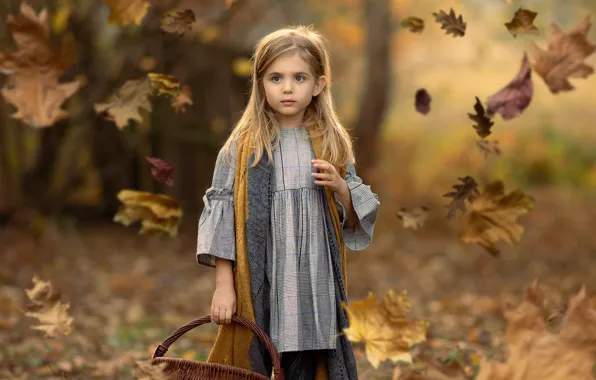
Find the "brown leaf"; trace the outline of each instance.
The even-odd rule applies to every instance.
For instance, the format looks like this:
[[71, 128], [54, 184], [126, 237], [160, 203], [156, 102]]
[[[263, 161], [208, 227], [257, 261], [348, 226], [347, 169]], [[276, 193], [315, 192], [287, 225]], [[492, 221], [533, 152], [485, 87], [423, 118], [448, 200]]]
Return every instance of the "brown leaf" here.
[[60, 303], [61, 294], [58, 292], [54, 292], [51, 283], [40, 280], [37, 276], [33, 276], [33, 288], [25, 290], [27, 297], [34, 303], [26, 307], [24, 311], [25, 315], [39, 320], [40, 324], [32, 327], [35, 329], [43, 331], [47, 337], [54, 337], [62, 335], [68, 335], [72, 330], [72, 325], [73, 319], [68, 315], [69, 303]]
[[493, 256], [498, 256], [500, 252], [495, 245], [497, 241], [502, 240], [510, 244], [520, 240], [524, 230], [518, 223], [517, 219], [532, 209], [535, 199], [518, 190], [505, 195], [503, 182], [495, 181], [486, 185], [482, 193], [471, 197], [470, 201], [472, 210], [464, 216], [463, 225], [463, 230], [459, 237], [463, 243], [476, 243], [483, 247]]
[[147, 13], [150, 3], [146, 0], [103, 0], [108, 6], [110, 10], [108, 21], [111, 24], [117, 24], [123, 26], [132, 23], [140, 25]]
[[196, 22], [196, 18], [194, 12], [190, 9], [182, 11], [170, 11], [164, 14], [161, 20], [161, 29], [168, 33], [182, 35], [192, 30], [192, 24]]
[[424, 115], [428, 114], [430, 111], [430, 104], [432, 100], [431, 96], [428, 93], [425, 89], [418, 89], [415, 95], [415, 105], [416, 111]]
[[172, 99], [171, 105], [175, 112], [176, 113], [182, 113], [186, 112], [187, 105], [192, 105], [193, 103], [191, 96], [192, 96], [192, 91], [189, 85], [184, 84], [181, 88], [176, 97]]
[[153, 177], [160, 182], [165, 184], [169, 186], [173, 186], [174, 182], [173, 177], [173, 165], [161, 159], [152, 157], [145, 157], [148, 162], [153, 166], [151, 172]]
[[579, 25], [568, 33], [563, 33], [559, 27], [554, 23], [551, 24], [550, 30], [547, 38], [548, 44], [547, 50], [543, 50], [534, 43], [531, 48], [531, 54], [534, 60], [533, 67], [535, 71], [546, 83], [551, 93], [556, 94], [560, 92], [571, 91], [575, 89], [568, 80], [571, 78], [586, 78], [594, 73], [594, 69], [583, 61], [596, 51], [596, 44], [588, 41], [587, 36], [591, 26], [590, 18], [587, 14]]
[[452, 198], [454, 199], [445, 207], [448, 209], [447, 219], [452, 219], [455, 217], [458, 210], [464, 213], [468, 210], [465, 205], [465, 199], [470, 200], [474, 194], [479, 194], [478, 189], [477, 190], [478, 185], [474, 179], [470, 176], [463, 177], [459, 177], [458, 180], [464, 184], [456, 184], [451, 187], [457, 191], [447, 193], [442, 196]]
[[476, 101], [474, 108], [476, 114], [472, 114], [468, 113], [468, 118], [477, 123], [472, 126], [476, 131], [477, 135], [481, 138], [488, 137], [491, 133], [490, 128], [495, 124], [489, 118], [485, 116], [485, 111], [483, 106], [478, 97], [475, 97]]
[[150, 81], [151, 92], [157, 96], [162, 95], [170, 96], [174, 98], [176, 97], [180, 90], [180, 82], [174, 77], [170, 75], [163, 74], [157, 73], [147, 73], [148, 77]]
[[476, 144], [481, 151], [483, 152], [485, 159], [487, 159], [492, 156], [500, 156], [502, 153], [498, 145], [499, 145], [499, 141], [497, 140], [487, 140], [481, 139], [483, 140], [478, 140]]
[[149, 80], [145, 77], [135, 80], [129, 80], [114, 94], [109, 97], [105, 103], [96, 103], [94, 106], [96, 113], [105, 113], [109, 119], [113, 120], [120, 130], [128, 125], [128, 120], [132, 119], [142, 123], [142, 117], [139, 112], [140, 107], [150, 112], [152, 108], [149, 98], [150, 90]]
[[416, 17], [407, 17], [400, 22], [400, 26], [403, 28], [407, 28], [408, 29], [413, 33], [421, 33], [424, 29], [424, 20], [420, 18]]
[[447, 35], [452, 34], [452, 37], [463, 37], [465, 34], [466, 24], [463, 20], [462, 15], [456, 16], [454, 11], [451, 7], [449, 14], [442, 10], [440, 10], [438, 14], [434, 12], [431, 14], [435, 17], [435, 21], [441, 24], [441, 29], [445, 29]]
[[489, 97], [487, 101], [487, 113], [488, 117], [492, 117], [495, 112], [499, 113], [504, 120], [509, 120], [518, 116], [526, 109], [532, 100], [533, 92], [533, 83], [531, 79], [531, 68], [526, 54], [524, 54], [519, 72], [505, 87]]
[[421, 206], [410, 211], [405, 208], [401, 208], [396, 212], [396, 216], [402, 221], [404, 228], [411, 228], [415, 230], [423, 226], [425, 222], [428, 217], [428, 208], [424, 206]]
[[538, 35], [538, 30], [533, 24], [533, 23], [538, 13], [520, 7], [515, 13], [511, 21], [504, 24], [510, 33], [516, 38], [517, 35], [522, 34], [529, 34]]

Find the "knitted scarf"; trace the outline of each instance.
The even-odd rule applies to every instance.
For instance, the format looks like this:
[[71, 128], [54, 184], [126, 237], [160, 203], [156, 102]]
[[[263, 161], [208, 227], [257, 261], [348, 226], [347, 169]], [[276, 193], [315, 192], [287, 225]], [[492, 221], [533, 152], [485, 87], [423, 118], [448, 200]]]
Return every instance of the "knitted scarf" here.
[[[271, 188], [271, 170], [267, 169], [266, 154], [264, 154], [258, 166], [254, 168], [249, 168], [250, 157], [254, 158], [246, 138], [240, 137], [238, 141], [238, 153], [236, 159], [234, 190], [234, 202], [236, 249], [236, 261], [234, 269], [234, 277], [237, 300], [237, 315], [268, 329], [268, 323], [260, 307], [256, 308], [253, 302], [262, 302], [264, 289], [264, 259], [265, 249], [263, 241], [268, 238], [270, 192]], [[249, 359], [253, 352], [259, 352], [264, 358], [269, 355], [250, 330], [239, 325], [230, 323], [219, 326], [216, 340], [207, 361], [229, 365], [257, 372], [271, 371], [262, 361]], [[341, 260], [341, 272], [343, 279], [338, 282], [344, 286], [340, 291], [347, 299], [346, 261], [345, 246], [342, 241], [341, 222], [332, 191], [325, 187], [327, 203]], [[320, 158], [322, 154], [322, 137], [314, 137], [309, 129], [315, 157]], [[327, 380], [328, 376], [321, 359], [318, 363], [316, 380]], [[340, 177], [345, 178], [346, 170], [345, 166], [339, 169]], [[263, 196], [263, 189], [267, 189], [269, 194]]]

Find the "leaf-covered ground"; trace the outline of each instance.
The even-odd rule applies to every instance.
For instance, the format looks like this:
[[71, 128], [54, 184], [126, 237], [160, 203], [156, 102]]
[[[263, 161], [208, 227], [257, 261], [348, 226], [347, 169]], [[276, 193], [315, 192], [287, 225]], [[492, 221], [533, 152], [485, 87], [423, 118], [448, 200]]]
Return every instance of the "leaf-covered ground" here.
[[[198, 266], [194, 260], [195, 232], [183, 230], [178, 238], [135, 235], [135, 230], [112, 224], [63, 227], [49, 226], [39, 242], [23, 232], [9, 227], [1, 231], [2, 265], [0, 272], [0, 369], [7, 370], [23, 379], [48, 378], [88, 379], [93, 378], [132, 378], [132, 359], [147, 359], [159, 343], [178, 327], [194, 318], [208, 314], [214, 283], [212, 270]], [[480, 357], [504, 358], [504, 322], [500, 305], [507, 302], [516, 304], [522, 300], [525, 288], [536, 278], [545, 295], [544, 308], [551, 328], [556, 329], [565, 310], [567, 300], [585, 284], [589, 295], [596, 290], [593, 277], [596, 246], [592, 227], [596, 221], [595, 196], [563, 191], [533, 191], [537, 207], [524, 218], [525, 236], [515, 247], [503, 247], [500, 258], [494, 258], [475, 245], [462, 245], [456, 238], [456, 228], [445, 223], [444, 215], [430, 214], [424, 229], [403, 229], [388, 204], [378, 222], [373, 243], [366, 251], [349, 252], [349, 299], [364, 300], [370, 291], [380, 298], [390, 289], [406, 290], [412, 306], [411, 317], [430, 321], [427, 341], [413, 348], [414, 357], [424, 360], [420, 367], [437, 368], [433, 377], [427, 368], [427, 378], [442, 378], [438, 371], [454, 376], [473, 375]], [[24, 289], [31, 289], [34, 274], [53, 285], [61, 294], [61, 301], [70, 303], [69, 311], [74, 320], [72, 333], [64, 338], [44, 338], [42, 332], [32, 329], [36, 321], [25, 316], [21, 310], [28, 303]], [[217, 328], [211, 323], [194, 330], [175, 343], [167, 355], [204, 360]], [[391, 379], [395, 368], [389, 361], [374, 370], [366, 359], [362, 345], [356, 345], [362, 379]]]

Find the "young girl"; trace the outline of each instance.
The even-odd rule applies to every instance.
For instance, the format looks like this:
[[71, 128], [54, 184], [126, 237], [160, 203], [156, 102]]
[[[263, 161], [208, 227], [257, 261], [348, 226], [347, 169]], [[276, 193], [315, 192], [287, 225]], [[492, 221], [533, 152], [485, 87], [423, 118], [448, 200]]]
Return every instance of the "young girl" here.
[[251, 96], [243, 115], [218, 155], [212, 185], [203, 198], [205, 206], [199, 221], [197, 263], [216, 268], [216, 288], [211, 305], [211, 319], [220, 325], [217, 338], [208, 361], [241, 367], [270, 377], [272, 364], [264, 345], [247, 328], [230, 322], [233, 313], [257, 323], [268, 335], [281, 356], [285, 379], [358, 379], [351, 343], [343, 335], [336, 337], [348, 324], [347, 315], [340, 302], [347, 302], [345, 246], [353, 250], [362, 250], [370, 244], [379, 206], [378, 197], [355, 173], [352, 143], [349, 135], [337, 118], [332, 102], [329, 58], [322, 36], [311, 27], [299, 26], [277, 30], [258, 42], [254, 55]]

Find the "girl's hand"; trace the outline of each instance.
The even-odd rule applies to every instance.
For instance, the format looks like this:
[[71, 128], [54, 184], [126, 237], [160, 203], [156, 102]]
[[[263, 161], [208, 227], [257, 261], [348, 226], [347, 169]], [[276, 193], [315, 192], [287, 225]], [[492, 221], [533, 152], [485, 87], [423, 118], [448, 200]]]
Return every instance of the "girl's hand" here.
[[236, 294], [233, 284], [232, 286], [226, 285], [217, 286], [213, 296], [211, 308], [211, 320], [217, 324], [227, 324], [231, 322], [232, 315], [236, 313]]
[[324, 160], [316, 159], [311, 161], [314, 167], [320, 171], [320, 173], [312, 173], [312, 177], [317, 178], [313, 183], [324, 186], [328, 188], [334, 192], [341, 194], [343, 191], [348, 190], [347, 185], [345, 181], [339, 174], [333, 165]]

